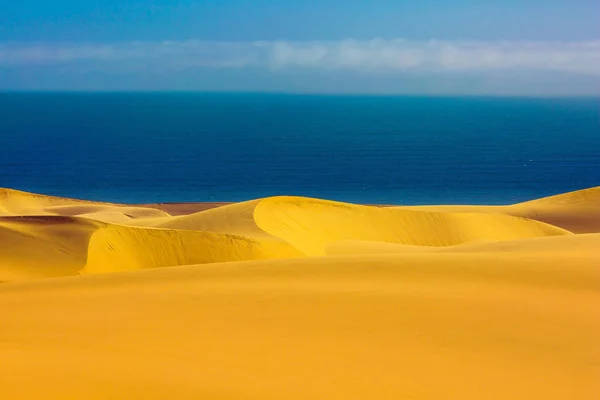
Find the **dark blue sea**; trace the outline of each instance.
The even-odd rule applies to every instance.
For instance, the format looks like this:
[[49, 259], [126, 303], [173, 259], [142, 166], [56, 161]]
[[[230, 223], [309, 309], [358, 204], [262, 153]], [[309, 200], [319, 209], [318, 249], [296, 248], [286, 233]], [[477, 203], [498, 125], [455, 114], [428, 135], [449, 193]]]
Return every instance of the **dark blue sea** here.
[[362, 203], [407, 204], [505, 204], [600, 185], [600, 145], [599, 100], [591, 98], [522, 98], [323, 96], [257, 94], [142, 93], [0, 93], [0, 186], [54, 195], [117, 202], [138, 203], [176, 201], [236, 201], [281, 194], [307, 196]]

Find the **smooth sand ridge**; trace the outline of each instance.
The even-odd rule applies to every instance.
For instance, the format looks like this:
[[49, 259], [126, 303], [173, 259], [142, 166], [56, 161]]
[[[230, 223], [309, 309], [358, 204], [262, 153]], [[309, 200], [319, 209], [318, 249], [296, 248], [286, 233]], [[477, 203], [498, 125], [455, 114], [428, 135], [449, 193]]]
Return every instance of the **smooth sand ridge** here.
[[571, 205], [591, 206], [600, 207], [600, 186], [591, 188], [585, 189], [554, 195], [519, 204], [540, 205], [566, 205], [573, 206]]
[[278, 240], [260, 239], [208, 232], [145, 228], [139, 228], [100, 222], [79, 217], [45, 216], [27, 216], [23, 217], [0, 217], [0, 282], [56, 277], [183, 265], [220, 262], [299, 257], [305, 255], [288, 244]]
[[[560, 227], [575, 233], [600, 233], [600, 187], [595, 187], [508, 206], [405, 206], [393, 208], [440, 212], [462, 212], [504, 214], [536, 220]], [[119, 216], [115, 214], [123, 211], [124, 205], [94, 202], [41, 195], [8, 189], [0, 189], [0, 215], [84, 215], [89, 218], [93, 218], [97, 215], [97, 219], [109, 222], [125, 222], [131, 219], [127, 215]], [[187, 215], [198, 210], [205, 210], [224, 205], [222, 203], [167, 203], [138, 206], [131, 206], [138, 211], [126, 213], [134, 216], [135, 225], [138, 218], [163, 217], [167, 215], [151, 214], [142, 215], [149, 209], [167, 210], [170, 215]], [[153, 226], [145, 221], [144, 225]], [[86, 206], [81, 208], [76, 206]]]
[[10, 189], [0, 188], [0, 215], [8, 216], [13, 215], [27, 215], [31, 214], [40, 215], [47, 214], [52, 214], [43, 210], [47, 207], [57, 206], [90, 205], [108, 205], [108, 203], [101, 203], [83, 200], [65, 198], [43, 195], [26, 192]]
[[[177, 217], [141, 207], [91, 203], [0, 190], [0, 221], [0, 281], [17, 281], [0, 285], [0, 397], [12, 399], [165, 399], [441, 399], [595, 399], [600, 397], [600, 307], [600, 235], [578, 234], [521, 216], [549, 219], [581, 231], [593, 229], [598, 209], [596, 189], [505, 207], [379, 208], [297, 197], [276, 197], [246, 202]], [[79, 274], [57, 279], [33, 279]]]
[[65, 216], [85, 216], [90, 219], [98, 218], [99, 219], [111, 215], [120, 214], [127, 220], [145, 218], [167, 218], [171, 216], [163, 211], [155, 209], [139, 207], [112, 205], [61, 205], [61, 206], [44, 207], [44, 211], [58, 215]]
[[215, 208], [232, 204], [232, 202], [179, 202], [181, 203], [173, 202], [167, 203], [139, 204], [136, 206], [158, 209], [166, 212], [173, 216], [188, 215]]
[[582, 233], [600, 233], [600, 186], [543, 198], [507, 206], [484, 206], [456, 205], [393, 207], [399, 209], [410, 209], [439, 212], [471, 212], [480, 213], [503, 214], [531, 219], [546, 223], [563, 228], [577, 234]]
[[580, 234], [578, 235], [567, 235], [531, 238], [515, 240], [501, 241], [480, 240], [451, 246], [438, 247], [406, 245], [400, 244], [370, 241], [348, 240], [331, 243], [326, 246], [326, 254], [330, 256], [349, 255], [384, 254], [425, 253], [477, 252], [494, 253], [499, 252], [522, 253], [561, 253], [586, 255], [600, 263], [600, 234]]
[[308, 258], [191, 266], [0, 285], [0, 355], [0, 396], [9, 399], [131, 399], [372, 399], [596, 399], [600, 397], [600, 346], [600, 278], [598, 262], [576, 254], [502, 254], [421, 254]]
[[[83, 273], [95, 273], [215, 262], [297, 257], [367, 252], [372, 253], [377, 247], [384, 253], [389, 252], [389, 247], [371, 245], [366, 251], [363, 244], [350, 251], [340, 248], [344, 241], [381, 242], [427, 247], [421, 249], [436, 251], [435, 247], [450, 246], [477, 241], [501, 241], [570, 234], [564, 230], [539, 222], [497, 214], [432, 212], [424, 209], [380, 208], [298, 197], [275, 197], [234, 204], [189, 215], [172, 217], [162, 211], [147, 208], [95, 203], [3, 190], [0, 205], [4, 211], [40, 214], [44, 216], [12, 219], [5, 217], [0, 225], [3, 239], [0, 243], [0, 281], [53, 277]], [[55, 214], [65, 214], [73, 217], [59, 216]], [[489, 251], [476, 248], [472, 251]]]
[[[170, 225], [186, 227], [186, 221], [180, 221], [162, 211], [148, 208], [101, 204], [80, 204], [78, 200], [64, 199], [33, 195], [21, 192], [6, 191], [2, 204], [12, 212], [21, 211], [35, 216], [20, 216], [0, 217], [0, 282], [95, 273], [102, 273], [126, 270], [218, 262], [278, 258], [301, 257], [305, 255], [290, 245], [261, 231], [254, 225], [254, 237], [242, 237], [237, 226], [243, 230], [245, 222], [239, 218], [245, 204], [234, 205], [234, 213], [229, 218], [227, 208], [219, 211], [217, 219], [208, 214], [206, 227], [222, 232], [229, 231], [239, 234], [183, 231], [122, 226], [144, 220], [149, 225]], [[199, 218], [192, 215], [189, 219], [192, 223]], [[224, 229], [217, 229], [219, 224]]]
[[600, 233], [600, 187], [595, 187], [544, 198], [519, 204], [512, 207], [515, 215], [520, 212], [524, 216], [529, 215], [538, 220], [562, 227], [576, 233]]
[[267, 238], [273, 240], [281, 240], [270, 234], [258, 227], [254, 217], [256, 208], [264, 199], [257, 199], [257, 200], [235, 203], [214, 208], [191, 214], [164, 218], [143, 218], [131, 221], [127, 224], [132, 226], [151, 227], [184, 230], [197, 230], [236, 235], [255, 238]]
[[[228, 217], [227, 209], [218, 212], [217, 219], [208, 214], [206, 227], [225, 233], [216, 233], [167, 229], [170, 225], [186, 228], [189, 222], [177, 220], [166, 213], [157, 209], [88, 202], [72, 199], [65, 199], [3, 189], [0, 204], [4, 212], [12, 216], [0, 219], [0, 282], [73, 275], [83, 273], [101, 273], [137, 269], [217, 262], [277, 258], [302, 257], [302, 253], [291, 246], [261, 231], [254, 225], [254, 237], [242, 237], [237, 227], [244, 229], [244, 221], [239, 218], [246, 205], [234, 205], [233, 217]], [[142, 219], [149, 225], [165, 225], [165, 229], [138, 228], [122, 226]], [[202, 229], [202, 224], [196, 223], [193, 229]], [[14, 216], [15, 212], [34, 216]], [[189, 220], [193, 223], [197, 217], [191, 216]], [[225, 229], [217, 229], [219, 224]]]
[[[600, 213], [596, 207], [600, 207], [600, 202], [596, 200], [600, 195], [600, 187], [596, 187], [549, 197], [508, 206], [449, 205], [429, 206], [397, 206], [392, 208], [400, 209], [441, 212], [464, 213], [482, 213], [503, 214], [537, 220], [555, 225], [575, 233], [600, 233]], [[199, 216], [204, 211], [245, 204], [257, 203], [260, 199], [242, 203], [170, 203], [146, 205], [143, 207], [151, 207], [167, 211], [173, 215], [191, 217], [190, 213]], [[194, 229], [195, 222], [182, 220], [176, 223], [184, 229]], [[133, 222], [141, 226], [156, 226], [156, 224], [149, 221], [137, 220]], [[567, 198], [582, 198], [586, 201], [570, 202], [563, 201]], [[578, 192], [584, 192], [583, 196]]]
[[[461, 243], [466, 240], [493, 238], [497, 240], [555, 234], [569, 234], [562, 230], [532, 221], [524, 221], [511, 217], [468, 214], [452, 215], [447, 214], [394, 210], [298, 197], [274, 197], [229, 205], [189, 215], [167, 218], [149, 218], [124, 222], [129, 225], [147, 226], [176, 229], [198, 230], [241, 235], [248, 237], [285, 240], [309, 255], [324, 255], [324, 249], [312, 250], [308, 248], [319, 241], [329, 243], [342, 235], [346, 238], [366, 238], [398, 243], [418, 243], [432, 246]], [[283, 207], [288, 207], [292, 202], [297, 209], [290, 213], [281, 211]], [[432, 232], [437, 230], [438, 236], [432, 238]], [[328, 229], [327, 238], [320, 237]], [[340, 209], [345, 210], [343, 214], [338, 213]], [[308, 246], [300, 243], [311, 242]]]
[[465, 213], [448, 213], [362, 206], [330, 201], [297, 197], [273, 197], [262, 200], [255, 209], [254, 218], [259, 227], [270, 234], [282, 238], [306, 254], [312, 256], [326, 255], [325, 249], [327, 245], [344, 240], [362, 240], [426, 246], [448, 246], [476, 240], [488, 239], [495, 240], [512, 240], [525, 238], [572, 234], [566, 230], [547, 224], [536, 221], [504, 215]]
[[88, 220], [70, 217], [46, 216], [28, 216], [24, 217], [0, 217], [0, 282], [74, 275], [85, 266], [89, 239], [94, 232], [99, 228], [100, 223]]
[[232, 261], [262, 260], [267, 259], [301, 257], [305, 255], [288, 244], [277, 240], [259, 239], [233, 235], [199, 231], [140, 228], [110, 224], [98, 229], [91, 237], [89, 241], [87, 263], [81, 274], [116, 272], [130, 270]]
[[[507, 206], [441, 206], [393, 207], [401, 209], [441, 212], [462, 213], [481, 213], [502, 214], [535, 220], [557, 226], [574, 233], [600, 233], [600, 186], [587, 189], [571, 192]], [[208, 211], [216, 210], [223, 207], [223, 203], [170, 203], [145, 206], [165, 210], [174, 215], [184, 214], [187, 216], [198, 209], [204, 210], [206, 208], [219, 207]], [[213, 220], [217, 222], [208, 223], [208, 230], [215, 229], [219, 232], [253, 236], [259, 234], [263, 231], [254, 229], [249, 233], [246, 228], [251, 225], [233, 227], [233, 224], [223, 225], [216, 213]], [[199, 229], [193, 226], [206, 226], [207, 221], [196, 221], [192, 218], [187, 220], [167, 222], [165, 227], [180, 229]], [[143, 225], [154, 226], [152, 222], [141, 222], [141, 220], [136, 219], [132, 221], [135, 226], [140, 221]], [[247, 205], [252, 204], [257, 205], [256, 201], [240, 203], [247, 206], [240, 206], [239, 211], [243, 208], [248, 209]], [[243, 213], [230, 210], [226, 214], [238, 215]], [[209, 219], [207, 214], [200, 219]], [[198, 212], [194, 215], [199, 216], [203, 212]], [[228, 228], [234, 231], [228, 232]]]
[[129, 206], [110, 203], [105, 203], [43, 195], [8, 189], [0, 189], [0, 216], [17, 216], [34, 215], [79, 216], [105, 222], [125, 222], [131, 219], [169, 217], [167, 212], [153, 208]]
[[[536, 220], [560, 227], [575, 233], [600, 233], [600, 199], [600, 186], [557, 195], [508, 206], [403, 206], [398, 208], [415, 210], [424, 210], [446, 212], [462, 212], [481, 213], [504, 214]], [[225, 205], [227, 203], [166, 203], [145, 206], [162, 209], [173, 215], [189, 214], [211, 208]]]

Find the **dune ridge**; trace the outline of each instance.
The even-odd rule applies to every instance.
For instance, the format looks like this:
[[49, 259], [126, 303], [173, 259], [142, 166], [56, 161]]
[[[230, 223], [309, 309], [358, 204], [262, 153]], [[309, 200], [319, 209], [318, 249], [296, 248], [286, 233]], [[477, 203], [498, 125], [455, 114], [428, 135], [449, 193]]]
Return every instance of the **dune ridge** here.
[[98, 222], [74, 217], [52, 216], [24, 216], [0, 217], [0, 282], [53, 277], [75, 275], [84, 267], [87, 259], [87, 250], [90, 237], [102, 224]]
[[219, 206], [196, 204], [132, 205], [90, 202], [0, 189], [0, 395], [8, 399], [199, 399], [421, 399], [600, 399], [600, 307], [600, 191], [599, 187], [508, 206], [450, 206], [378, 207], [291, 196], [278, 196]]
[[557, 226], [577, 234], [584, 233], [600, 233], [600, 186], [556, 195], [506, 206], [473, 206], [467, 205], [401, 207], [395, 207], [403, 209], [416, 209], [428, 211], [457, 212], [468, 212], [502, 214], [531, 219]]
[[[477, 240], [450, 246], [437, 247], [410, 245], [372, 241], [350, 240], [344, 240], [331, 243], [326, 246], [327, 255], [389, 254], [404, 253], [456, 253], [465, 252], [474, 253], [478, 252], [527, 253], [558, 253], [575, 254], [580, 251], [585, 252], [595, 248], [600, 249], [600, 234], [582, 234], [578, 235], [539, 237], [504, 241], [486, 240]], [[592, 253], [588, 256], [600, 263], [600, 250], [596, 253]]]
[[81, 273], [101, 273], [140, 269], [231, 261], [261, 260], [265, 259], [302, 257], [303, 253], [288, 244], [277, 241], [261, 240], [240, 236], [210, 232], [143, 228], [138, 228], [116, 225], [107, 225], [94, 232], [89, 241], [87, 264]]
[[[229, 261], [330, 255], [342, 251], [337, 243], [357, 241], [363, 243], [356, 248], [365, 247], [364, 242], [374, 242], [421, 247], [421, 251], [432, 251], [477, 241], [511, 241], [538, 237], [572, 235], [568, 230], [542, 222], [478, 207], [386, 207], [364, 206], [309, 198], [278, 196], [227, 205], [190, 214], [174, 216], [156, 208], [92, 202], [39, 195], [3, 189], [0, 198], [0, 208], [10, 215], [0, 220], [1, 238], [5, 244], [0, 261], [0, 281], [116, 271]], [[583, 198], [595, 200], [594, 190], [587, 190]], [[381, 251], [388, 252], [390, 248], [380, 245]], [[376, 247], [371, 246], [369, 252], [375, 251]], [[572, 193], [575, 199], [583, 197]]]
[[82, 200], [58, 197], [32, 193], [12, 189], [0, 188], [0, 215], [24, 215], [32, 213], [38, 215], [45, 212], [45, 207], [60, 206], [85, 205], [111, 205], [113, 204]]
[[507, 240], [542, 236], [567, 235], [572, 233], [548, 224], [513, 216], [467, 213], [451, 213], [397, 209], [355, 205], [337, 202], [295, 197], [273, 197], [261, 201], [257, 207], [255, 216], [258, 226], [267, 232], [286, 240], [310, 256], [325, 255], [325, 248], [327, 244], [338, 241], [352, 239], [427, 246], [449, 246], [480, 239]]

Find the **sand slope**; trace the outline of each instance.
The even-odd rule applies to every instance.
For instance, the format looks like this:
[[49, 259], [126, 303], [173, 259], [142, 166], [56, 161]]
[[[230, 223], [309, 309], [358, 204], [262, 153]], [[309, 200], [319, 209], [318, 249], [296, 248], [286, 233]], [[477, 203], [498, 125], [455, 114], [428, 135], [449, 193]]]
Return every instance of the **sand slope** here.
[[0, 282], [29, 279], [76, 275], [86, 264], [89, 239], [99, 226], [97, 222], [70, 217], [49, 216], [0, 217]]
[[221, 233], [258, 238], [266, 238], [274, 240], [277, 239], [258, 227], [254, 217], [256, 208], [263, 200], [259, 200], [250, 201], [231, 204], [191, 214], [164, 218], [145, 218], [130, 222], [130, 225], [171, 229], [208, 231], [217, 233]]
[[557, 226], [575, 233], [600, 233], [600, 187], [586, 189], [557, 195], [508, 206], [429, 206], [407, 207], [395, 207], [401, 209], [411, 209], [428, 211], [451, 212], [466, 212], [500, 214], [509, 215], [531, 219]]
[[169, 217], [170, 215], [163, 211], [149, 208], [113, 205], [62, 205], [60, 206], [55, 206], [45, 207], [43, 210], [48, 213], [64, 216], [86, 216], [87, 218], [94, 219], [94, 217], [100, 217], [104, 214], [108, 215], [113, 214], [121, 214], [128, 219], [149, 218], [160, 218]]
[[208, 205], [180, 204], [137, 206], [89, 202], [0, 189], [0, 397], [10, 399], [299, 399], [600, 399], [600, 187], [509, 206], [370, 207], [310, 198], [279, 196], [206, 209]]
[[448, 246], [480, 239], [503, 240], [570, 234], [568, 231], [536, 221], [504, 215], [465, 213], [448, 213], [362, 206], [323, 200], [293, 197], [273, 197], [260, 202], [255, 211], [255, 219], [259, 227], [270, 234], [284, 239], [308, 255], [325, 255], [325, 247], [331, 243], [348, 239], [375, 241], [427, 246]]
[[565, 193], [534, 200], [520, 204], [537, 205], [550, 205], [554, 206], [561, 205], [573, 206], [571, 205], [600, 207], [600, 186], [566, 193]]
[[479, 240], [463, 243], [457, 245], [440, 247], [407, 245], [372, 241], [346, 240], [336, 242], [326, 245], [326, 255], [388, 254], [423, 253], [452, 253], [461, 252], [494, 253], [501, 252], [520, 253], [524, 252], [536, 254], [543, 253], [587, 254], [592, 259], [597, 260], [600, 265], [600, 234], [583, 234], [579, 235], [540, 237], [505, 241]]
[[195, 231], [137, 228], [115, 225], [108, 225], [94, 232], [89, 242], [87, 264], [81, 273], [102, 273], [151, 268], [232, 261], [259, 260], [263, 259], [301, 257], [305, 255], [288, 244], [279, 241], [261, 240], [235, 235]]
[[0, 317], [4, 324], [0, 334], [0, 392], [4, 398], [177, 399], [484, 399], [596, 399], [600, 394], [600, 349], [597, 342], [600, 332], [600, 276], [597, 263], [581, 255], [524, 256], [507, 253], [490, 256], [486, 254], [425, 254], [320, 258], [217, 264], [0, 285]]
[[[597, 188], [506, 207], [450, 206], [422, 207], [372, 207], [308, 198], [280, 196], [227, 205], [190, 214], [174, 216], [156, 208], [91, 202], [40, 195], [6, 189], [0, 190], [0, 209], [5, 215], [0, 222], [1, 239], [4, 244], [0, 250], [0, 281], [5, 281], [172, 266], [230, 261], [347, 254], [455, 251], [457, 246], [463, 251], [488, 251], [486, 247], [458, 246], [473, 243], [500, 242], [554, 236], [573, 235], [568, 230], [521, 216], [541, 213], [540, 209], [560, 209], [560, 215], [566, 216], [573, 206], [577, 211], [584, 207], [598, 209]], [[530, 247], [528, 241], [508, 248]]]
[[52, 214], [43, 210], [47, 207], [60, 206], [71, 206], [75, 205], [82, 206], [87, 205], [89, 206], [107, 204], [81, 200], [64, 198], [37, 194], [10, 189], [0, 188], [0, 215], [21, 215], [32, 214], [39, 215], [45, 213]]

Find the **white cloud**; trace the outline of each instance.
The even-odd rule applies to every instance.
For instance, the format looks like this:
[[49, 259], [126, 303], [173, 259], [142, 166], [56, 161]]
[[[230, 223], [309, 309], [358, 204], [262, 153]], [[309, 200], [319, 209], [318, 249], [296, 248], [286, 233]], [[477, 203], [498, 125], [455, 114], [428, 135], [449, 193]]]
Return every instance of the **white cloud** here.
[[459, 72], [514, 71], [545, 71], [592, 75], [600, 75], [600, 41], [576, 42], [491, 42], [386, 40], [377, 39], [369, 41], [346, 40], [342, 41], [302, 42], [279, 41], [267, 42], [216, 42], [193, 40], [188, 41], [138, 42], [107, 44], [0, 43], [0, 66], [43, 65], [54, 65], [80, 63], [91, 64], [95, 66], [109, 64], [113, 66], [126, 62], [130, 66], [151, 64], [161, 69], [182, 69], [207, 67], [226, 68], [256, 67], [277, 70], [288, 68], [296, 68], [318, 70], [358, 70], [367, 73], [402, 71]]

